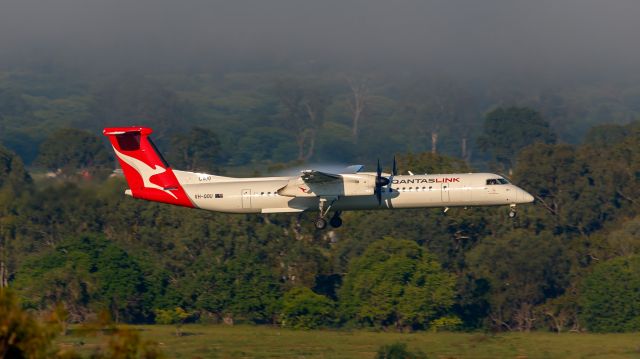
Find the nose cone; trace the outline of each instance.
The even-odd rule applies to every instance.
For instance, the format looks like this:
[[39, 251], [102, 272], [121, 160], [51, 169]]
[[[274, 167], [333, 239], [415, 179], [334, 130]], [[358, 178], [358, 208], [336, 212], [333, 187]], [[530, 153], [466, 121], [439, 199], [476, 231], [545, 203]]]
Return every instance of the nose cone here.
[[532, 195], [525, 191], [521, 189], [519, 189], [518, 197], [520, 201], [518, 202], [523, 203], [530, 203], [534, 201], [534, 197]]

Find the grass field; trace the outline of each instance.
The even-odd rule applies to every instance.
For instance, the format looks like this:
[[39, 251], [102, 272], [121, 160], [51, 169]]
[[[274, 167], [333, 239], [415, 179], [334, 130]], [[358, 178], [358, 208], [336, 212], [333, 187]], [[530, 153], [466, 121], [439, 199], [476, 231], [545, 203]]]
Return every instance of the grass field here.
[[[528, 333], [508, 333], [495, 335], [479, 333], [436, 333], [424, 332], [407, 334], [360, 331], [301, 331], [262, 326], [187, 325], [183, 329], [185, 336], [175, 337], [175, 328], [171, 326], [152, 325], [129, 327], [140, 331], [143, 338], [158, 342], [162, 350], [171, 358], [373, 358], [380, 345], [398, 342], [407, 343], [409, 351], [421, 350], [430, 358], [616, 358], [640, 358], [640, 337], [639, 333], [621, 334], [587, 334], [571, 333], [559, 334], [542, 332]], [[68, 335], [57, 340], [61, 345], [86, 354], [94, 350], [97, 344], [104, 341], [106, 337]]]

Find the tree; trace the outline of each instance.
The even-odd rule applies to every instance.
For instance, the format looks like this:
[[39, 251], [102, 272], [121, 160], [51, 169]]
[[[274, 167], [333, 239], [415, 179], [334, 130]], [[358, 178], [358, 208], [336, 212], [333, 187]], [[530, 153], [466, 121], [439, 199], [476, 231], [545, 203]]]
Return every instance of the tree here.
[[40, 147], [39, 155], [36, 159], [36, 164], [52, 171], [56, 171], [60, 170], [62, 175], [69, 177], [85, 172], [91, 174], [95, 174], [99, 172], [108, 173], [113, 167], [113, 163], [111, 155], [100, 138], [92, 133], [82, 130], [68, 128], [55, 131], [44, 141]]
[[399, 101], [401, 105], [398, 120], [402, 121], [403, 125], [394, 124], [394, 132], [403, 131], [404, 139], [409, 151], [425, 151], [430, 149], [426, 147], [429, 143], [431, 154], [442, 153], [459, 156], [468, 161], [470, 154], [468, 140], [470, 135], [477, 126], [476, 116], [478, 104], [465, 88], [451, 81], [435, 78], [420, 78], [414, 80], [401, 90]]
[[357, 143], [360, 129], [360, 122], [369, 101], [369, 86], [366, 79], [361, 79], [347, 78], [347, 81], [351, 90], [352, 95], [348, 102], [352, 117], [352, 137]]
[[538, 142], [548, 144], [555, 144], [556, 136], [550, 128], [549, 123], [543, 119], [540, 113], [532, 109], [524, 107], [513, 107], [503, 108], [501, 107], [487, 113], [485, 117], [483, 134], [478, 139], [478, 145], [480, 149], [491, 156], [491, 160], [502, 170], [507, 171], [511, 170], [518, 152], [525, 147]]
[[11, 248], [10, 241], [14, 238], [19, 219], [16, 212], [16, 204], [21, 193], [31, 185], [32, 181], [20, 158], [12, 152], [0, 145], [0, 288], [7, 287], [9, 278], [13, 270], [9, 256]]
[[469, 166], [462, 160], [429, 152], [423, 152], [419, 153], [408, 153], [397, 156], [397, 160], [398, 170], [405, 171], [409, 170], [415, 173], [426, 173], [430, 174], [435, 173], [456, 173], [469, 172], [470, 170]]
[[156, 342], [142, 339], [136, 329], [126, 329], [116, 327], [110, 337], [108, 342], [104, 348], [99, 348], [91, 354], [91, 358], [96, 359], [129, 359], [134, 358], [157, 359], [161, 359], [166, 357], [160, 349]]
[[446, 314], [454, 303], [454, 277], [441, 269], [440, 265], [433, 256], [414, 242], [387, 237], [370, 245], [361, 257], [355, 259], [350, 266], [342, 287], [338, 293], [343, 313], [347, 319], [353, 318], [360, 324], [386, 327], [393, 326], [398, 329], [408, 329], [427, 328], [430, 323]]
[[308, 288], [304, 287], [294, 287], [285, 294], [283, 300], [282, 315], [282, 325], [302, 329], [313, 329], [334, 324], [334, 304], [329, 298], [315, 293]]
[[22, 160], [14, 153], [1, 145], [0, 146], [0, 188], [4, 188], [14, 192], [18, 192], [24, 188], [24, 187], [32, 182], [29, 174], [26, 170]]
[[[580, 176], [583, 165], [579, 160], [575, 146], [563, 144], [556, 145], [537, 143], [522, 150], [519, 155], [514, 173], [514, 180], [521, 186], [528, 191], [552, 214], [560, 218], [568, 216], [567, 211], [576, 211], [574, 204], [581, 194], [578, 185], [586, 180]], [[562, 225], [566, 221], [560, 220], [558, 224]]]
[[176, 325], [176, 336], [182, 336], [181, 328], [187, 319], [193, 315], [180, 307], [176, 307], [173, 309], [169, 309], [165, 310], [161, 309], [155, 309], [156, 323], [166, 325], [171, 324]]
[[66, 239], [57, 246], [31, 258], [22, 265], [16, 276], [14, 287], [25, 300], [27, 306], [42, 311], [61, 302], [66, 307], [73, 322], [83, 321], [92, 313], [108, 309], [117, 321], [142, 321], [150, 314], [145, 309], [146, 284], [139, 264], [119, 247], [97, 235]]
[[412, 352], [407, 348], [407, 344], [405, 343], [396, 342], [391, 344], [382, 345], [378, 350], [376, 354], [376, 359], [425, 359], [426, 355], [420, 351]]
[[98, 85], [92, 95], [94, 99], [91, 108], [94, 128], [98, 129], [106, 123], [110, 123], [126, 121], [126, 123], [144, 125], [154, 128], [154, 139], [162, 144], [168, 136], [173, 136], [176, 130], [180, 128], [193, 117], [193, 109], [191, 103], [178, 96], [175, 92], [156, 81], [144, 76], [129, 74]]
[[592, 273], [586, 276], [582, 284], [579, 302], [581, 309], [580, 316], [587, 329], [596, 332], [612, 332], [635, 331], [640, 330], [640, 255], [616, 258], [594, 266]]
[[48, 358], [52, 356], [52, 341], [55, 336], [55, 330], [41, 324], [30, 314], [22, 309], [15, 294], [5, 288], [0, 288], [0, 358]]
[[629, 133], [628, 129], [623, 126], [612, 124], [605, 124], [593, 127], [587, 132], [583, 144], [589, 145], [600, 148], [610, 147], [622, 142]]
[[217, 172], [219, 163], [222, 158], [221, 154], [222, 150], [220, 142], [216, 134], [212, 131], [208, 129], [198, 127], [194, 127], [186, 134], [179, 134], [173, 137], [171, 141], [171, 150], [167, 153], [169, 162], [173, 168], [191, 171], [204, 171]]
[[638, 238], [640, 238], [640, 217], [636, 217], [624, 222], [620, 227], [620, 228], [613, 231], [606, 235], [607, 242], [608, 246], [607, 251], [611, 256], [620, 256], [624, 257], [636, 254], [640, 254], [640, 243], [638, 243]]
[[564, 253], [558, 239], [547, 232], [538, 234], [519, 229], [510, 231], [498, 238], [485, 237], [467, 256], [467, 262], [471, 272], [475, 278], [484, 278], [490, 287], [487, 299], [490, 305], [489, 317], [494, 327], [498, 329], [529, 331], [535, 327], [536, 317], [534, 309], [548, 298], [556, 297], [563, 293], [570, 260]]
[[[263, 264], [263, 260], [251, 253], [239, 253], [221, 263], [211, 263], [211, 259], [206, 256], [200, 257], [195, 266], [188, 269], [195, 271], [193, 278], [186, 278], [179, 291], [190, 297], [187, 303], [200, 310], [201, 314], [212, 313], [229, 321], [243, 320], [258, 323], [273, 323], [281, 295], [279, 284], [271, 271]], [[206, 271], [201, 267], [206, 266]]]
[[315, 144], [317, 131], [321, 127], [324, 120], [324, 112], [329, 102], [329, 98], [325, 90], [317, 85], [302, 84], [299, 80], [282, 80], [277, 83], [276, 88], [276, 93], [282, 107], [282, 126], [291, 130], [296, 134], [296, 141], [298, 148], [297, 161], [307, 161], [315, 154]]

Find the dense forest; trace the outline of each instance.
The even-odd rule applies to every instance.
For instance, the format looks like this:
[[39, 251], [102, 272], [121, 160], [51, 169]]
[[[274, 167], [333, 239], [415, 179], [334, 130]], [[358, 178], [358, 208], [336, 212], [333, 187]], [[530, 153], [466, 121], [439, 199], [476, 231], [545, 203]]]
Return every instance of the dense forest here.
[[[526, 331], [533, 330], [610, 332], [640, 330], [640, 183], [640, 87], [574, 86], [551, 89], [496, 87], [481, 89], [447, 79], [386, 74], [347, 74], [323, 68], [312, 71], [261, 71], [215, 74], [171, 74], [104, 76], [54, 71], [7, 71], [0, 74], [0, 283], [13, 289], [27, 309], [42, 313], [62, 305], [68, 322], [85, 322], [107, 311], [117, 323], [175, 322], [278, 324], [298, 328], [339, 327], [369, 327], [390, 330], [469, 330]], [[388, 164], [395, 154], [401, 172], [430, 173], [457, 171], [490, 170], [504, 174], [536, 197], [536, 203], [521, 208], [516, 219], [508, 218], [506, 208], [432, 209], [344, 213], [345, 226], [325, 232], [314, 230], [308, 215], [231, 215], [184, 209], [124, 197], [125, 179], [113, 173], [115, 163], [106, 140], [99, 134], [102, 127], [131, 124], [152, 126], [156, 142], [174, 168], [240, 175], [267, 174], [316, 163], [372, 165], [378, 157]]]

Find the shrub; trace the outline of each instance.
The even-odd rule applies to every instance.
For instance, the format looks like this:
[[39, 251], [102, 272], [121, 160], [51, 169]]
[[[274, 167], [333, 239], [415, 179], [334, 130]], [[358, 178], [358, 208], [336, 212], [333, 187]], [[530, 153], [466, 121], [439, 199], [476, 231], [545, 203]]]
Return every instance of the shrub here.
[[611, 260], [598, 265], [594, 269], [584, 280], [582, 284], [582, 290], [579, 302], [581, 309], [581, 318], [588, 329], [597, 332], [616, 332], [640, 330], [640, 256], [630, 256]]
[[420, 351], [414, 352], [409, 351], [406, 344], [397, 342], [391, 344], [383, 345], [379, 348], [375, 358], [378, 359], [427, 359], [426, 355]]
[[308, 288], [304, 287], [296, 287], [287, 292], [284, 296], [282, 314], [282, 322], [284, 326], [305, 329], [312, 329], [333, 324], [334, 320], [334, 304], [329, 298], [315, 293]]

